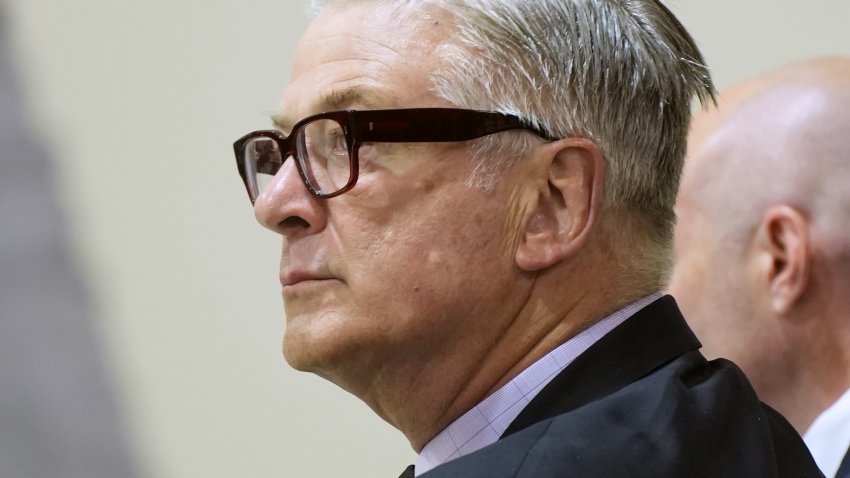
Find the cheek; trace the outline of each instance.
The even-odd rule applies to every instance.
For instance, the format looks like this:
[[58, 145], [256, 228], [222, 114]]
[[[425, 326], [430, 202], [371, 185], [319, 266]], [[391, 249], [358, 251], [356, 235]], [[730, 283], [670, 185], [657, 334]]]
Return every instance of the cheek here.
[[451, 274], [459, 274], [469, 280], [504, 261], [505, 250], [502, 232], [489, 218], [485, 218], [480, 214], [472, 214], [461, 221], [448, 221], [448, 215], [439, 214], [428, 220], [421, 220], [413, 224], [401, 224], [388, 230], [369, 245], [369, 256], [380, 264], [380, 268], [393, 275], [395, 280], [414, 283], [432, 281], [437, 277], [441, 281], [457, 279]]
[[[351, 273], [356, 274], [352, 286], [367, 288], [370, 302], [393, 301], [388, 295], [396, 294], [395, 299], [427, 307], [429, 299], [439, 303], [464, 290], [475, 289], [481, 277], [503, 274], [510, 269], [510, 253], [503, 230], [503, 213], [480, 204], [470, 207], [469, 203], [434, 201], [428, 208], [416, 214], [397, 213], [387, 221], [376, 221], [363, 224], [357, 241], [346, 240], [346, 256]], [[457, 214], [457, 209], [467, 209], [472, 212], [467, 215]], [[376, 231], [369, 235], [367, 229]]]
[[[471, 188], [465, 184], [471, 172], [468, 157], [452, 154], [430, 156], [405, 150], [405, 156], [414, 156], [416, 166], [371, 175], [346, 195], [345, 209], [338, 208], [334, 225], [339, 256], [352, 276], [351, 286], [370, 296], [369, 301], [376, 304], [393, 298], [379, 297], [381, 288], [408, 301], [423, 302], [434, 296], [446, 296], [450, 287], [463, 288], [484, 276], [502, 273], [512, 262], [512, 235], [507, 230], [518, 221], [511, 221], [505, 196], [509, 191], [486, 192]], [[425, 151], [434, 151], [431, 144]]]

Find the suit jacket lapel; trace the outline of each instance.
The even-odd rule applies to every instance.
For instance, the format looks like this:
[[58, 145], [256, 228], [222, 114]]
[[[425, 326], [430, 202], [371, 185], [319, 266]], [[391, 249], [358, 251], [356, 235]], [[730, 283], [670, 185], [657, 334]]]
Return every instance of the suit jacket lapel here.
[[414, 478], [415, 476], [415, 472], [414, 465], [409, 465], [399, 476], [399, 478]]
[[576, 409], [598, 398], [603, 397], [635, 381], [682, 354], [698, 349], [701, 345], [684, 320], [673, 298], [667, 295], [652, 303], [606, 335], [582, 354], [542, 390], [509, 426], [502, 438], [544, 420]]

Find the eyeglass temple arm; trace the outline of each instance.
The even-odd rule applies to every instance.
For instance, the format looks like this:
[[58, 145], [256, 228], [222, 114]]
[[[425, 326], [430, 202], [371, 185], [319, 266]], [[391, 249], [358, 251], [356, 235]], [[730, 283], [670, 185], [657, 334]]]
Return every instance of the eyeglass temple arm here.
[[498, 113], [467, 110], [431, 108], [416, 110], [406, 110], [403, 115], [397, 110], [349, 111], [350, 122], [356, 130], [356, 136], [360, 142], [438, 142], [465, 141], [500, 132], [517, 129], [528, 129], [548, 139], [548, 135], [544, 134], [534, 127], [525, 123], [516, 117]]

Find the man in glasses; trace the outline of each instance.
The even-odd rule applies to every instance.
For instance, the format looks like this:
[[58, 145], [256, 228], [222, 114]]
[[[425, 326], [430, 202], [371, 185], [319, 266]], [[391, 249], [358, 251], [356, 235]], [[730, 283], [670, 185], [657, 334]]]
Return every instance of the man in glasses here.
[[301, 40], [274, 130], [252, 132], [235, 142], [237, 163], [260, 223], [282, 236], [281, 279], [287, 324], [283, 354], [293, 367], [318, 374], [359, 397], [405, 435], [419, 456], [406, 476], [443, 477], [651, 476], [728, 477], [820, 476], [798, 436], [782, 418], [759, 403], [739, 369], [726, 362], [706, 363], [672, 298], [660, 295], [670, 262], [674, 200], [684, 151], [691, 99], [711, 100], [714, 88], [694, 42], [670, 12], [656, 1], [479, 0], [355, 1], [315, 2], [316, 17]]
[[850, 115], [850, 57], [812, 60], [783, 68], [737, 86], [723, 95], [718, 110], [700, 115], [694, 125], [688, 159], [677, 207], [680, 219], [676, 229], [676, 266], [671, 287], [692, 325], [706, 343], [706, 356], [725, 356], [740, 364], [762, 399], [785, 415], [803, 437], [825, 475], [850, 478], [850, 253]]

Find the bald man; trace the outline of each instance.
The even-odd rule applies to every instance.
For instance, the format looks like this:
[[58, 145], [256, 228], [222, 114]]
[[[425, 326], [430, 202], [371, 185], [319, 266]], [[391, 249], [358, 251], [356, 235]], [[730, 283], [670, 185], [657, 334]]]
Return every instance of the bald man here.
[[688, 156], [677, 203], [676, 262], [671, 289], [701, 341], [707, 358], [726, 357], [741, 365], [762, 400], [780, 411], [804, 437], [820, 467], [827, 476], [850, 477], [850, 390], [850, 163], [850, 58], [827, 58], [794, 65], [740, 85], [721, 96], [718, 108], [696, 117], [691, 134]]

